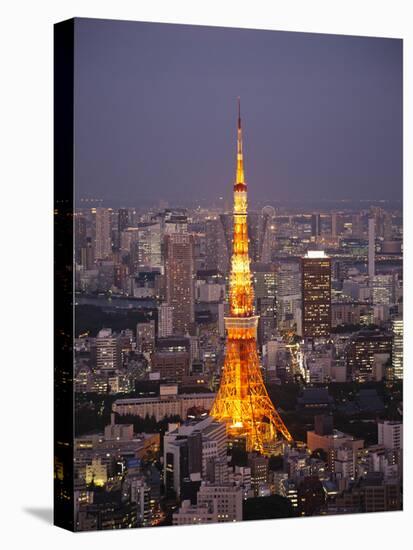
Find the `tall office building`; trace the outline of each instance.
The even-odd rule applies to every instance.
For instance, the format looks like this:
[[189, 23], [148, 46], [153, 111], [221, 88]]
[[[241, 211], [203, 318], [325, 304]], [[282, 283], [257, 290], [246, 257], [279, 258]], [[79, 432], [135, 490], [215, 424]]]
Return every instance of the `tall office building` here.
[[82, 262], [82, 249], [86, 249], [87, 237], [87, 231], [86, 220], [81, 212], [76, 212], [74, 216], [74, 239], [75, 257], [76, 263], [81, 264]]
[[336, 238], [337, 236], [337, 214], [338, 213], [334, 212], [331, 215], [331, 236], [332, 238]]
[[191, 332], [194, 319], [194, 245], [192, 236], [184, 233], [175, 233], [165, 236], [165, 273], [166, 301], [173, 309], [173, 334], [183, 334]]
[[321, 215], [318, 213], [314, 213], [316, 214], [312, 214], [311, 221], [311, 233], [313, 238], [317, 239], [321, 234]]
[[207, 464], [212, 458], [226, 458], [227, 440], [225, 426], [214, 421], [212, 417], [207, 416], [199, 420], [189, 420], [179, 425], [172, 425], [170, 430], [164, 435], [164, 482], [166, 493], [181, 496], [184, 481], [193, 475], [206, 476]]
[[251, 266], [253, 274], [254, 288], [255, 292], [256, 310], [259, 316], [258, 333], [259, 341], [261, 345], [268, 341], [271, 337], [275, 328], [276, 320], [276, 270], [274, 264], [256, 263]]
[[277, 276], [275, 264], [261, 263], [254, 263], [251, 267], [253, 274], [255, 297], [256, 299], [263, 298], [276, 298], [276, 284]]
[[268, 457], [255, 453], [251, 453], [248, 458], [248, 465], [251, 470], [251, 484], [254, 491], [254, 496], [260, 496], [260, 490], [262, 486], [268, 484], [269, 466], [269, 461]]
[[86, 237], [85, 247], [81, 249], [80, 263], [85, 270], [93, 270], [95, 258], [94, 253], [94, 248], [92, 240], [90, 237]]
[[271, 229], [272, 219], [269, 215], [265, 213], [261, 213], [259, 220], [259, 250], [258, 261], [265, 263], [269, 263], [272, 259], [273, 239], [273, 234]]
[[324, 251], [309, 251], [306, 256], [302, 259], [302, 335], [305, 337], [325, 337], [330, 335], [331, 329], [331, 259], [325, 255]]
[[223, 274], [227, 273], [229, 265], [229, 257], [228, 250], [222, 218], [218, 217], [217, 219], [206, 220], [206, 251], [205, 266], [207, 270], [216, 270]]
[[370, 281], [372, 281], [375, 274], [375, 220], [372, 216], [368, 220], [368, 273]]
[[292, 296], [301, 296], [300, 264], [295, 260], [294, 262], [283, 262], [278, 265], [277, 274], [277, 297]]
[[116, 239], [116, 246], [119, 250], [121, 246], [121, 238], [122, 232], [126, 229], [131, 225], [130, 221], [129, 210], [126, 208], [120, 208], [117, 212], [117, 216]]
[[393, 375], [395, 379], [403, 379], [403, 318], [397, 318], [392, 321], [392, 365]]
[[95, 221], [95, 259], [106, 259], [110, 257], [112, 251], [111, 238], [111, 210], [107, 208], [96, 208]]
[[[300, 266], [298, 262], [283, 262], [278, 265], [277, 274], [277, 297], [277, 326], [281, 329], [298, 323], [298, 312], [301, 312], [301, 279]], [[302, 327], [297, 325], [299, 332]]]
[[120, 208], [118, 211], [118, 231], [120, 235], [126, 228], [131, 227], [129, 211], [127, 208]]
[[377, 425], [378, 429], [378, 444], [383, 446], [387, 449], [394, 451], [401, 450], [403, 447], [403, 425], [401, 421], [380, 420]]
[[362, 383], [375, 379], [373, 368], [376, 354], [390, 357], [392, 349], [392, 340], [390, 335], [376, 331], [362, 331], [354, 334], [349, 343], [347, 358], [347, 366], [352, 379]]
[[250, 212], [247, 216], [247, 227], [250, 240], [249, 245], [249, 254], [252, 262], [260, 262], [267, 263], [271, 261], [272, 248], [271, 218], [266, 212]]
[[139, 267], [143, 267], [160, 268], [161, 272], [163, 269], [163, 265], [161, 253], [161, 242], [162, 238], [161, 225], [160, 223], [140, 223], [138, 231], [138, 263]]

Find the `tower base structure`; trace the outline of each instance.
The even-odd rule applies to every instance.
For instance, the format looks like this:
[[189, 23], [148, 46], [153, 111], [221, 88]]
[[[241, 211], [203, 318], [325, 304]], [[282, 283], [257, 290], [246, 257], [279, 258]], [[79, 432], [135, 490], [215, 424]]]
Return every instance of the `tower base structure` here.
[[292, 438], [268, 395], [262, 376], [257, 350], [256, 334], [258, 321], [258, 316], [243, 317], [226, 317], [227, 341], [226, 354], [220, 387], [210, 414], [218, 421], [226, 423], [228, 436], [235, 439], [244, 438], [246, 442], [246, 451], [257, 451], [263, 454], [273, 454], [278, 447], [277, 442], [280, 435], [288, 442], [292, 442]]

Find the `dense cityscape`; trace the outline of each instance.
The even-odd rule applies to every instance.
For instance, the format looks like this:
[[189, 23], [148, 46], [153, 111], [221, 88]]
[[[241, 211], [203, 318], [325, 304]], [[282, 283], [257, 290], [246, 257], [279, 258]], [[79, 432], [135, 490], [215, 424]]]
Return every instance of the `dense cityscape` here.
[[[220, 420], [215, 402], [223, 377], [229, 321], [235, 313], [231, 278], [234, 271], [234, 216], [231, 205], [182, 207], [164, 202], [143, 207], [114, 208], [96, 199], [82, 199], [75, 213], [75, 450], [74, 477], [76, 530], [86, 530], [241, 521], [256, 519], [398, 510], [402, 509], [402, 401], [403, 353], [402, 209], [385, 202], [342, 203], [331, 208], [272, 203], [269, 196], [268, 204], [245, 210], [253, 312], [257, 321], [257, 376], [264, 381], [271, 409], [281, 418], [271, 441], [253, 445]], [[63, 477], [57, 462], [55, 478]], [[245, 191], [238, 182], [234, 191]]]

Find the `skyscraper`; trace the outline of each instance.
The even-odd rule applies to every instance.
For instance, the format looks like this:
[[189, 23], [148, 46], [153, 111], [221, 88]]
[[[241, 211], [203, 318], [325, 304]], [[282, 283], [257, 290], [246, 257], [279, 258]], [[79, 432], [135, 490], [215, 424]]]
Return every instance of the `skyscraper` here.
[[144, 267], [159, 268], [163, 271], [163, 267], [161, 253], [161, 224], [159, 223], [143, 223], [139, 224], [138, 239], [138, 261], [139, 267]]
[[216, 219], [206, 220], [206, 251], [205, 266], [207, 270], [216, 270], [222, 274], [226, 274], [228, 269], [228, 250], [225, 236], [225, 232], [221, 216]]
[[316, 214], [312, 214], [311, 221], [311, 233], [313, 238], [316, 239], [321, 235], [321, 217], [319, 213], [314, 213]]
[[392, 349], [392, 341], [390, 336], [384, 333], [373, 331], [362, 331], [353, 335], [349, 343], [347, 358], [348, 369], [352, 379], [362, 383], [373, 379], [373, 367], [375, 355], [381, 354], [390, 356]]
[[260, 318], [258, 328], [259, 341], [261, 345], [270, 339], [275, 328], [276, 318], [276, 270], [274, 264], [257, 263], [252, 265], [256, 303], [256, 309]]
[[86, 219], [80, 212], [76, 212], [74, 216], [74, 241], [75, 255], [75, 259], [78, 264], [82, 264], [82, 249], [86, 249], [87, 235]]
[[335, 212], [334, 211], [331, 215], [331, 234], [332, 238], [336, 238], [337, 236], [337, 213]]
[[331, 329], [331, 259], [327, 257], [323, 251], [309, 251], [306, 256], [302, 259], [302, 335], [305, 337], [326, 337], [330, 335]]
[[[277, 324], [280, 329], [288, 327], [298, 322], [299, 311], [301, 314], [301, 279], [300, 266], [298, 262], [280, 262], [277, 271], [277, 291], [276, 295], [277, 303]], [[301, 333], [301, 321], [297, 328]]]
[[132, 225], [130, 222], [129, 210], [126, 208], [120, 208], [117, 213], [117, 227], [116, 236], [117, 234], [116, 247], [119, 249], [121, 245], [121, 235], [124, 230]]
[[106, 259], [110, 256], [112, 251], [111, 240], [111, 210], [107, 208], [96, 208], [95, 221], [95, 259]]
[[262, 262], [267, 263], [271, 261], [271, 218], [264, 212], [249, 212], [247, 216], [247, 227], [250, 240], [249, 245], [249, 254], [252, 262]]
[[120, 235], [126, 228], [131, 227], [129, 212], [130, 211], [126, 208], [120, 208], [118, 211], [118, 231]]
[[236, 178], [233, 189], [234, 195], [233, 220], [234, 225], [229, 292], [229, 316], [225, 318], [227, 336], [225, 360], [219, 389], [210, 414], [217, 420], [226, 424], [228, 436], [245, 439], [247, 449], [265, 452], [275, 439], [278, 433], [290, 442], [292, 438], [270, 399], [264, 384], [257, 354], [257, 332], [258, 318], [254, 313], [254, 295], [251, 278], [248, 244], [247, 213], [247, 187], [244, 176], [241, 119], [239, 110], [238, 117], [237, 144], [237, 159]]
[[194, 244], [192, 235], [181, 233], [173, 233], [165, 236], [165, 274], [166, 300], [167, 304], [173, 308], [173, 334], [184, 334], [191, 331], [194, 320], [194, 253], [193, 248]]

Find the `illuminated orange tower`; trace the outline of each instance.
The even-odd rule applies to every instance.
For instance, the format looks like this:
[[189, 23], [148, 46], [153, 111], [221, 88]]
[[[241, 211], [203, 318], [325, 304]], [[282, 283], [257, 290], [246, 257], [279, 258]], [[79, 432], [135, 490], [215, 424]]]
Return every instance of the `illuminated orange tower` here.
[[256, 337], [258, 321], [258, 316], [254, 315], [254, 297], [251, 279], [248, 245], [247, 218], [247, 187], [244, 177], [240, 100], [238, 98], [237, 161], [233, 211], [234, 225], [229, 294], [230, 308], [229, 316], [224, 319], [227, 336], [225, 361], [219, 389], [210, 414], [217, 420], [227, 424], [227, 432], [230, 437], [242, 437], [246, 439], [247, 450], [256, 450], [264, 453], [271, 442], [275, 441], [279, 433], [289, 442], [292, 438], [270, 399], [264, 384], [258, 358]]

